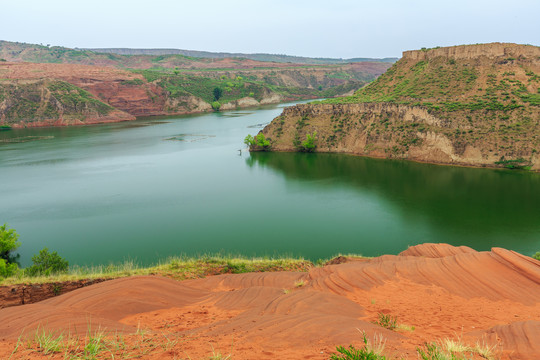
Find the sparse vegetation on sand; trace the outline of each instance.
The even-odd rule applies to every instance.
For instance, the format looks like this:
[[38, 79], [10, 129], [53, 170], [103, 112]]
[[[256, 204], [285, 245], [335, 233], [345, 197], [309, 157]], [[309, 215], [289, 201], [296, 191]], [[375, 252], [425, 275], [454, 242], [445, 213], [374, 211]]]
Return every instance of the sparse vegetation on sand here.
[[67, 260], [63, 258], [55, 251], [50, 252], [46, 247], [32, 258], [33, 265], [26, 268], [20, 269], [18, 265], [19, 254], [15, 254], [15, 250], [21, 245], [17, 232], [5, 224], [0, 226], [0, 285], [54, 283], [69, 281], [101, 279], [109, 279], [137, 275], [161, 275], [180, 280], [198, 278], [206, 276], [227, 273], [238, 273], [276, 271], [306, 271], [314, 265], [310, 262], [299, 258], [295, 259], [290, 257], [274, 258], [252, 258], [230, 255], [203, 255], [196, 257], [189, 257], [183, 256], [171, 257], [152, 266], [143, 266], [129, 260], [119, 264], [115, 264], [92, 266], [74, 266], [70, 268]]
[[[397, 316], [393, 316], [389, 314], [379, 313], [378, 312], [378, 317], [377, 321], [374, 321], [374, 323], [389, 330], [414, 331], [416, 327], [403, 324], [399, 324], [397, 320]], [[373, 304], [373, 299], [372, 302]]]
[[29, 276], [25, 271], [0, 280], [0, 285], [53, 283], [70, 281], [100, 279], [109, 279], [139, 275], [160, 275], [180, 280], [201, 278], [206, 276], [230, 273], [264, 272], [281, 271], [305, 271], [314, 266], [311, 262], [300, 258], [251, 258], [229, 255], [204, 255], [197, 257], [190, 257], [184, 256], [172, 257], [162, 261], [155, 265], [145, 267], [138, 264], [134, 261], [129, 260], [116, 264], [89, 266], [72, 266], [67, 273], [33, 276]]
[[[417, 348], [416, 350], [420, 359], [425, 360], [466, 360], [476, 358], [475, 356], [489, 360], [496, 359], [497, 345], [491, 346], [482, 341], [470, 346], [464, 343], [460, 336], [457, 339], [446, 338], [432, 343], [427, 343], [421, 348]], [[339, 354], [333, 354], [329, 360], [386, 360], [394, 357], [387, 357], [382, 354], [384, 350], [386, 342], [382, 335], [375, 335], [373, 341], [368, 340], [364, 331], [363, 336], [364, 344], [362, 348], [357, 348], [353, 345], [349, 345], [346, 349], [344, 346], [337, 346], [336, 350]]]
[[473, 359], [475, 355], [488, 360], [496, 359], [496, 352], [499, 350], [496, 345], [491, 346], [485, 343], [478, 342], [471, 346], [464, 343], [460, 337], [456, 339], [445, 338], [439, 341], [428, 344], [426, 343], [423, 348], [416, 348], [421, 360], [464, 360]]
[[389, 314], [379, 313], [378, 315], [378, 319], [375, 323], [382, 327], [387, 328], [385, 329], [393, 330], [397, 328], [398, 326], [397, 321], [397, 317]]
[[384, 360], [388, 359], [384, 356], [382, 354], [386, 343], [382, 336], [378, 335], [374, 336], [374, 340], [372, 341], [368, 340], [365, 332], [363, 332], [363, 341], [364, 345], [360, 348], [350, 345], [346, 348], [343, 346], [337, 346], [336, 350], [338, 354], [333, 354], [330, 358], [330, 360]]

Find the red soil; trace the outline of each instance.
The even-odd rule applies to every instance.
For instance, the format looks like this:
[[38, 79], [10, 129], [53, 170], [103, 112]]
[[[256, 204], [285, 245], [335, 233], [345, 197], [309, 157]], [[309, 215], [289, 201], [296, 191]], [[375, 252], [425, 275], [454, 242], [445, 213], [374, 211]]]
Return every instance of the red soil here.
[[[148, 81], [140, 74], [113, 67], [111, 63], [107, 62], [90, 65], [59, 63], [0, 62], [0, 79], [11, 81], [23, 82], [28, 80], [53, 79], [65, 81], [88, 91], [96, 98], [121, 111], [115, 111], [104, 117], [85, 119], [84, 124], [114, 122], [132, 120], [137, 116], [147, 116], [185, 114], [208, 111], [209, 104], [205, 111], [192, 104], [186, 108], [181, 107], [176, 111], [170, 111], [168, 104], [168, 94], [160, 87]], [[225, 68], [243, 70], [256, 76], [263, 77], [265, 73], [273, 73], [275, 68], [279, 70], [298, 67], [299, 64], [265, 63], [251, 60], [229, 59], [204, 59], [200, 61], [190, 62], [188, 67], [194, 70], [209, 68]], [[366, 74], [379, 76], [388, 68], [388, 64], [373, 62], [342, 64], [339, 68], [350, 68]], [[52, 121], [24, 123], [13, 127], [36, 126], [50, 126], [79, 125], [60, 120]], [[310, 65], [308, 70], [311, 75], [321, 77], [330, 67]], [[136, 62], [133, 68], [150, 68], [152, 64]], [[303, 86], [283, 75], [291, 83], [283, 82], [289, 86]], [[191, 73], [201, 76], [209, 76], [207, 71]], [[335, 79], [337, 86], [343, 80]], [[142, 57], [146, 61], [151, 61], [146, 57]], [[132, 82], [139, 79], [139, 83]], [[301, 67], [298, 71], [304, 71]]]
[[[362, 345], [362, 330], [371, 339], [378, 333], [386, 339], [385, 354], [390, 357], [417, 359], [416, 348], [440, 339], [461, 337], [464, 343], [473, 344], [479, 341], [495, 346], [496, 355], [504, 359], [540, 359], [540, 262], [508, 250], [495, 248], [490, 252], [478, 252], [466, 247], [457, 248], [442, 244], [417, 245], [397, 256], [388, 255], [364, 261], [355, 261], [313, 269], [308, 273], [292, 272], [225, 275], [181, 282], [159, 277], [136, 277], [114, 280], [83, 288], [39, 303], [0, 309], [0, 358], [9, 357], [21, 332], [30, 337], [38, 326], [84, 336], [89, 326], [124, 333], [129, 344], [139, 341], [135, 333], [137, 328], [148, 329], [148, 341], [138, 347], [146, 351], [144, 358], [208, 358], [213, 351], [231, 355], [235, 359], [328, 359], [336, 345]], [[413, 331], [390, 331], [372, 323], [380, 312], [397, 316], [398, 323], [416, 327]], [[12, 358], [40, 358], [41, 353], [24, 349], [16, 352]], [[165, 345], [165, 339], [178, 338], [178, 343]]]
[[[163, 110], [166, 97], [162, 89], [155, 85], [145, 81], [142, 75], [116, 68], [74, 64], [22, 63], [0, 63], [0, 78], [19, 81], [45, 79], [53, 79], [65, 81], [89, 91], [98, 99], [126, 113], [114, 111], [105, 118], [89, 119], [84, 122], [87, 124], [134, 120], [135, 116], [156, 115], [163, 115], [167, 113]], [[47, 123], [42, 126], [61, 126], [63, 123]], [[141, 85], [130, 83], [133, 79], [142, 81]], [[38, 122], [32, 126], [41, 126]]]

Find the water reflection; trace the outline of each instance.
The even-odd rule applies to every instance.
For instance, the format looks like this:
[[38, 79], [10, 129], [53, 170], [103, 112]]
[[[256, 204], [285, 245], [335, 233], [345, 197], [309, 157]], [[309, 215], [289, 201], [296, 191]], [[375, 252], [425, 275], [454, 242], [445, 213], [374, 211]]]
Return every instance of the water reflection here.
[[521, 247], [534, 249], [540, 243], [540, 174], [518, 171], [467, 168], [431, 165], [402, 161], [384, 160], [334, 154], [264, 153], [252, 153], [246, 161], [248, 166], [270, 168], [288, 178], [316, 185], [322, 193], [340, 185], [350, 187], [362, 193], [374, 193], [388, 203], [405, 219], [422, 218], [440, 233], [439, 238], [433, 238], [433, 242], [446, 241], [457, 244], [472, 242], [469, 246], [484, 249], [494, 244], [514, 249], [519, 242]]

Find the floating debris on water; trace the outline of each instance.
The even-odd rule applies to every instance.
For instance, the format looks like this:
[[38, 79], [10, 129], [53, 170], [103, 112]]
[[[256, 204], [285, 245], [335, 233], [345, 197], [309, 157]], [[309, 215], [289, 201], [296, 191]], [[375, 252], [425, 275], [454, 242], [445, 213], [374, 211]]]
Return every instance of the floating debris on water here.
[[172, 123], [169, 121], [151, 121], [153, 122], [136, 123], [126, 124], [125, 128], [133, 128], [144, 127], [161, 124], [165, 124]]
[[265, 123], [257, 124], [247, 126], [247, 128], [262, 128], [271, 123], [269, 122]]
[[254, 113], [252, 112], [229, 112], [227, 113], [222, 113], [222, 116], [229, 117], [239, 117], [247, 115], [250, 115]]
[[23, 137], [10, 138], [4, 139], [0, 139], [0, 143], [21, 143], [40, 140], [51, 139], [55, 137], [53, 136], [25, 136]]
[[204, 140], [210, 138], [215, 137], [215, 135], [210, 135], [190, 134], [179, 134], [179, 135], [164, 139], [165, 140], [181, 141], [186, 142], [194, 142]]

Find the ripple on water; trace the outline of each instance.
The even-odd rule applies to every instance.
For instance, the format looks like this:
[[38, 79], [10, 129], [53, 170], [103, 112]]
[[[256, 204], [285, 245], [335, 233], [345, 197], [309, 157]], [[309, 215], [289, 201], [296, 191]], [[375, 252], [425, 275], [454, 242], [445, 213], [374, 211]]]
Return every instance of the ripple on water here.
[[162, 124], [167, 124], [172, 122], [169, 121], [154, 121], [150, 122], [138, 123], [134, 123], [124, 124], [126, 125], [122, 128], [134, 128], [145, 127]]
[[192, 142], [200, 141], [215, 137], [215, 135], [194, 134], [181, 134], [168, 138], [163, 139], [166, 140], [175, 141]]
[[0, 138], [0, 143], [21, 143], [34, 141], [50, 139], [54, 138], [54, 136], [25, 136], [21, 137], [1, 139]]
[[265, 123], [257, 124], [247, 126], [247, 128], [262, 128], [269, 124], [269, 122]]

